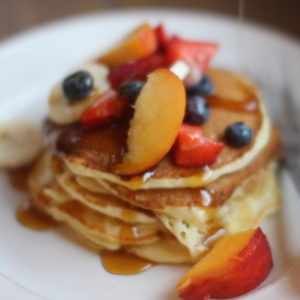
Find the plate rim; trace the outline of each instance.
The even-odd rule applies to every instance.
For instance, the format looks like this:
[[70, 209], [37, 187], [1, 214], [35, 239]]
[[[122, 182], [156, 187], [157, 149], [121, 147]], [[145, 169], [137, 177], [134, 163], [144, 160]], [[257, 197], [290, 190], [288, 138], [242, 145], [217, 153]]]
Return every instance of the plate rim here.
[[[188, 15], [197, 16], [201, 15], [218, 19], [230, 23], [238, 20], [237, 17], [219, 12], [214, 12], [206, 10], [194, 10], [187, 8], [169, 8], [166, 6], [161, 7], [128, 8], [117, 8], [98, 10], [94, 12], [80, 13], [69, 16], [47, 21], [37, 25], [34, 25], [26, 29], [22, 29], [0, 40], [0, 49], [11, 45], [21, 39], [27, 38], [33, 35], [35, 35], [43, 31], [51, 30], [54, 28], [71, 23], [93, 18], [100, 17], [108, 18], [120, 15], [128, 15], [132, 14], [136, 15], [140, 14], [153, 15], [157, 13], [162, 14], [182, 15]], [[276, 36], [286, 40], [286, 42], [292, 44], [300, 49], [300, 39], [290, 33], [278, 28], [276, 28], [270, 25], [257, 22], [250, 20], [244, 20], [244, 26], [256, 30], [262, 30], [269, 35]]]

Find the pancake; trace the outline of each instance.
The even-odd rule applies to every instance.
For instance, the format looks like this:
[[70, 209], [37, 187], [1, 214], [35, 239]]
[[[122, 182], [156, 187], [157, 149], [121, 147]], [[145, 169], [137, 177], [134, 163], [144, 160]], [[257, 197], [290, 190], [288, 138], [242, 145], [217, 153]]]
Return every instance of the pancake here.
[[[218, 215], [218, 211], [222, 206], [222, 211], [226, 211], [226, 207], [232, 207], [232, 199], [236, 199], [236, 193], [240, 194], [240, 192], [235, 192], [242, 189], [244, 185], [249, 186], [249, 182], [258, 188], [266, 182], [271, 181], [270, 185], [267, 189], [261, 188], [264, 191], [253, 200], [253, 204], [255, 199], [261, 199], [261, 205], [258, 210], [249, 217], [251, 221], [246, 228], [252, 228], [251, 225], [256, 226], [262, 218], [276, 210], [279, 205], [279, 201], [278, 190], [275, 183], [275, 170], [272, 164], [268, 163], [271, 158], [276, 156], [278, 141], [278, 132], [274, 129], [273, 139], [263, 153], [258, 157], [256, 162], [248, 167], [249, 170], [245, 169], [227, 176], [232, 178], [225, 178], [226, 176], [219, 179], [222, 183], [218, 185], [218, 180], [210, 185], [210, 189], [214, 186], [218, 187], [226, 186], [226, 181], [233, 181], [234, 177], [239, 179], [236, 183], [232, 192], [227, 194], [227, 198], [224, 199], [225, 196], [221, 189], [217, 191], [222, 195], [223, 202], [216, 203], [210, 203], [204, 195], [203, 192], [207, 190], [195, 189], [176, 189], [128, 191], [139, 196], [135, 195], [134, 199], [138, 198], [140, 200], [135, 202], [124, 198], [125, 201], [129, 201], [132, 205], [136, 205], [150, 210], [155, 213], [156, 217], [164, 224], [166, 228], [176, 236], [178, 240], [196, 255], [206, 250], [206, 246], [202, 242], [212, 233], [223, 227], [230, 233], [229, 226], [230, 222], [222, 222]], [[241, 212], [234, 207], [231, 211], [236, 213], [234, 217], [222, 216], [235, 224], [235, 219], [240, 215], [246, 214], [246, 210]], [[202, 198], [202, 202], [197, 204], [195, 195], [199, 195]], [[248, 204], [248, 201], [242, 202], [242, 195], [240, 202], [251, 207], [252, 203]], [[164, 201], [163, 194], [167, 194], [169, 201]], [[237, 226], [244, 227], [241, 219]], [[195, 245], [200, 245], [199, 248], [192, 250]], [[273, 194], [269, 195], [267, 191], [272, 191]], [[257, 164], [261, 166], [257, 172]], [[144, 197], [146, 193], [152, 197]], [[247, 199], [247, 193], [245, 193], [245, 199]], [[271, 210], [266, 209], [270, 205]], [[182, 227], [185, 229], [183, 234]], [[187, 237], [193, 237], [188, 240]], [[189, 228], [186, 227], [188, 223]]]
[[159, 239], [159, 234], [165, 230], [158, 221], [146, 224], [140, 223], [129, 223], [99, 212], [92, 209], [71, 197], [54, 181], [54, 175], [47, 165], [51, 159], [48, 151], [40, 160], [31, 174], [29, 182], [33, 202], [42, 210], [51, 215], [54, 219], [64, 222], [87, 237], [94, 237], [96, 244], [100, 244], [102, 240], [113, 246], [119, 248], [123, 245], [135, 245], [147, 243], [151, 243]]
[[156, 215], [169, 231], [172, 232], [180, 243], [188, 248], [192, 256], [197, 256], [207, 250], [208, 246], [206, 240], [221, 230], [225, 233], [230, 234], [251, 229], [259, 225], [262, 219], [278, 210], [280, 203], [280, 195], [276, 179], [276, 163], [270, 163], [267, 168], [264, 168], [255, 174], [246, 179], [241, 185], [237, 187], [229, 199], [223, 205], [216, 207], [198, 207], [194, 206], [178, 207], [167, 207], [161, 211], [156, 211]]
[[[275, 177], [275, 163], [270, 163], [267, 168], [263, 168], [257, 173], [249, 177], [239, 186], [235, 190], [225, 204], [214, 207], [205, 207], [193, 206], [175, 207], [171, 206], [151, 211], [159, 222], [148, 224], [124, 222], [110, 216], [107, 212], [101, 213], [74, 199], [56, 183], [55, 176], [49, 167], [51, 155], [47, 152], [31, 174], [30, 186], [32, 191], [33, 199], [37, 206], [58, 220], [62, 221], [84, 237], [97, 248], [103, 248], [113, 250], [123, 248], [130, 252], [153, 261], [171, 263], [191, 262], [205, 253], [209, 248], [208, 240], [222, 229], [224, 233], [231, 233], [255, 227], [266, 216], [277, 210], [280, 203], [279, 193]], [[174, 248], [171, 256], [166, 253]], [[174, 245], [171, 249], [168, 245]]]
[[98, 193], [85, 189], [76, 183], [76, 181], [71, 173], [67, 171], [64, 174], [56, 176], [58, 184], [73, 198], [81, 202], [89, 207], [94, 210], [130, 223], [156, 223], [155, 219], [150, 212], [146, 212], [141, 209], [134, 207], [123, 201], [121, 201], [117, 198], [108, 194]]
[[[211, 118], [203, 126], [205, 136], [221, 141], [225, 128], [233, 122], [242, 121], [251, 127], [254, 133], [254, 137], [252, 143], [246, 147], [236, 148], [225, 146], [217, 162], [210, 167], [196, 168], [184, 168], [175, 164], [171, 152], [167, 155], [156, 165], [149, 170], [137, 176], [117, 176], [112, 170], [114, 166], [120, 162], [126, 146], [126, 140], [128, 129], [128, 123], [117, 124], [98, 130], [83, 130], [79, 124], [73, 124], [65, 126], [58, 126], [50, 122], [46, 124], [45, 131], [49, 141], [64, 161], [68, 168], [74, 173], [99, 180], [105, 180], [122, 185], [132, 190], [142, 189], [199, 187], [204, 186], [224, 175], [240, 170], [250, 163], [267, 144], [271, 133], [271, 125], [260, 95], [253, 85], [242, 77], [222, 70], [212, 69], [209, 74], [214, 82], [217, 95], [221, 98], [230, 97], [239, 109], [211, 105]], [[241, 110], [239, 105], [246, 97], [251, 97], [256, 100], [252, 104], [257, 108], [252, 111]], [[226, 85], [220, 83], [224, 81]]]
[[156, 220], [151, 212], [131, 205], [112, 195], [100, 185], [91, 178], [76, 176], [66, 169], [61, 161], [55, 156], [51, 156], [51, 151], [49, 150], [41, 161], [42, 168], [51, 169], [53, 180], [68, 194], [70, 198], [74, 199], [99, 212], [130, 223], [155, 223]]
[[133, 246], [126, 247], [125, 250], [130, 253], [134, 254], [140, 257], [159, 263], [177, 264], [186, 263], [193, 263], [197, 261], [200, 257], [192, 257], [189, 252], [187, 248], [180, 244], [176, 240], [170, 239], [161, 239], [154, 243], [149, 244], [145, 245]]
[[270, 160], [280, 156], [281, 149], [278, 130], [273, 129], [270, 140], [265, 148], [243, 169], [233, 173], [225, 175], [204, 187], [200, 188], [155, 189], [148, 190], [150, 189], [131, 190], [121, 185], [104, 180], [99, 180], [100, 185], [104, 187], [108, 191], [112, 194], [134, 205], [147, 209], [153, 210], [158, 209], [162, 209], [167, 206], [177, 206], [181, 207], [190, 206], [218, 206], [223, 204], [231, 195], [236, 187], [240, 185], [247, 177], [251, 176], [267, 165]]
[[114, 166], [120, 162], [126, 150], [126, 142], [129, 125], [126, 121], [93, 129], [85, 129], [78, 123], [67, 125], [57, 125], [49, 120], [45, 122], [44, 130], [49, 146], [30, 175], [30, 190], [36, 206], [71, 228], [97, 249], [124, 250], [155, 262], [174, 263], [193, 262], [206, 253], [210, 248], [213, 240], [224, 234], [229, 234], [257, 227], [262, 219], [276, 211], [280, 204], [280, 195], [276, 180], [276, 160], [281, 152], [280, 139], [277, 130], [272, 127], [259, 92], [249, 81], [238, 75], [219, 69], [212, 69], [208, 72], [214, 83], [216, 95], [207, 97], [210, 107], [210, 118], [203, 126], [204, 136], [222, 142], [224, 132], [228, 125], [241, 121], [247, 124], [253, 130], [254, 136], [252, 141], [248, 146], [236, 148], [225, 145], [218, 159], [212, 166], [199, 168], [186, 168], [176, 165], [171, 152], [149, 170], [135, 176], [120, 176], [114, 173]]
[[93, 192], [95, 192], [105, 194], [109, 194], [109, 192], [96, 181], [92, 178], [81, 176], [76, 176], [75, 179], [76, 183], [80, 185], [82, 187], [84, 187]]

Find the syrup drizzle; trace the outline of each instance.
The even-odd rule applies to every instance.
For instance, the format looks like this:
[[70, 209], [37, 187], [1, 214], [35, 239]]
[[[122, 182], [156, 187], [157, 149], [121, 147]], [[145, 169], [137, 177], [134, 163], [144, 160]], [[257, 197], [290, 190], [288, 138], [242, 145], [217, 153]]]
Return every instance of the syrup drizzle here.
[[123, 209], [122, 214], [122, 218], [128, 222], [135, 222], [137, 217], [137, 212], [133, 210], [127, 209]]
[[18, 207], [16, 215], [19, 222], [23, 225], [29, 228], [42, 231], [42, 230], [46, 230], [55, 226], [56, 222], [50, 217], [36, 208], [29, 200], [25, 200], [27, 201], [22, 202], [20, 206]]
[[22, 191], [27, 191], [28, 189], [28, 176], [32, 168], [31, 164], [30, 166], [28, 166], [12, 170], [9, 172], [9, 176], [11, 184], [15, 189]]
[[124, 224], [122, 227], [121, 234], [120, 236], [122, 241], [133, 241], [139, 239], [138, 227], [127, 224]]
[[100, 253], [102, 259], [102, 263], [105, 269], [109, 272], [113, 274], [125, 275], [129, 275], [138, 274], [146, 270], [155, 265], [154, 263], [131, 254], [129, 254], [123, 251], [116, 251], [102, 250]]
[[247, 99], [241, 102], [234, 101], [227, 99], [221, 98], [217, 96], [211, 95], [213, 96], [208, 96], [207, 95], [206, 100], [211, 107], [217, 107], [224, 108], [230, 110], [242, 112], [256, 112], [258, 109], [258, 103], [255, 96], [250, 95]]

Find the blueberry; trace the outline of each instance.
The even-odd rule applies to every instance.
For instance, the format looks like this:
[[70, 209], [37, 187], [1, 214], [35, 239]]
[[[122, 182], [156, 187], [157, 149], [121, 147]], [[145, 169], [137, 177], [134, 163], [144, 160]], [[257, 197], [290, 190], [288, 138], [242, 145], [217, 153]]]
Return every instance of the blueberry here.
[[185, 117], [185, 121], [189, 123], [197, 125], [201, 125], [202, 124], [208, 120], [210, 115], [210, 111], [209, 106], [204, 97], [199, 95], [194, 95], [189, 97], [188, 97], [187, 101]]
[[119, 89], [119, 93], [127, 100], [131, 103], [133, 104], [136, 100], [138, 96], [144, 85], [144, 83], [140, 81], [127, 81], [123, 83], [122, 84]]
[[193, 95], [197, 94], [202, 95], [208, 95], [213, 93], [214, 89], [214, 87], [212, 81], [208, 76], [204, 75], [200, 81], [189, 89], [188, 88], [187, 92], [189, 95]]
[[230, 125], [226, 128], [225, 133], [225, 139], [228, 144], [235, 147], [242, 147], [248, 145], [251, 141], [253, 137], [253, 132], [251, 128], [242, 122], [238, 122]]
[[70, 102], [73, 102], [79, 100], [88, 96], [92, 90], [93, 88], [93, 78], [90, 73], [86, 71], [80, 70], [70, 75], [64, 79], [63, 84], [63, 91], [65, 95]]

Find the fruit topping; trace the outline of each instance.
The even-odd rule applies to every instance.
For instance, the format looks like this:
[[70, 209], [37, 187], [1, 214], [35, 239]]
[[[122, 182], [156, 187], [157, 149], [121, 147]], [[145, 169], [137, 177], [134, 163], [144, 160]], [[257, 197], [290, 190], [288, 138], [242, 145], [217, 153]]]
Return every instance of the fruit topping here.
[[230, 125], [226, 128], [224, 137], [225, 137], [226, 142], [230, 145], [234, 147], [242, 147], [248, 145], [251, 141], [253, 137], [253, 132], [251, 128], [242, 122], [238, 122]]
[[136, 29], [123, 40], [114, 48], [102, 56], [99, 60], [106, 64], [110, 67], [114, 67], [130, 62], [135, 61], [148, 56], [154, 53], [157, 49], [158, 44], [156, 34], [149, 24], [143, 24]]
[[166, 66], [165, 56], [161, 54], [156, 54], [149, 56], [132, 63], [127, 63], [114, 68], [110, 71], [108, 78], [112, 86], [117, 90], [121, 84], [125, 81], [134, 80], [145, 80], [148, 73], [152, 72], [156, 69]]
[[70, 101], [65, 95], [63, 89], [63, 83], [59, 82], [54, 86], [52, 90], [48, 101], [50, 110], [50, 116], [53, 121], [58, 124], [67, 124], [79, 121], [82, 114], [93, 102], [97, 96], [101, 94], [110, 88], [110, 85], [107, 79], [107, 76], [109, 71], [107, 67], [102, 64], [96, 63], [88, 63], [88, 64], [81, 66], [79, 70], [83, 70], [91, 75], [93, 79], [93, 88], [91, 92], [85, 97], [77, 101]]
[[189, 65], [190, 69], [189, 76], [185, 79], [185, 83], [187, 87], [191, 87], [201, 80], [202, 76], [208, 65], [210, 61], [217, 51], [219, 46], [215, 43], [186, 41], [177, 37], [172, 37], [168, 43], [167, 50], [167, 61], [170, 66], [175, 62], [179, 60], [183, 60]]
[[226, 236], [219, 240], [211, 251], [185, 274], [179, 282], [177, 286], [177, 290], [181, 298], [188, 300], [206, 300], [211, 298], [222, 299], [227, 299], [237, 297], [246, 293], [252, 290], [262, 283], [269, 273], [273, 265], [271, 252], [269, 244], [263, 232], [258, 228]]
[[122, 96], [132, 104], [134, 104], [136, 100], [144, 85], [144, 83], [140, 81], [127, 81], [121, 84], [119, 91], [120, 95]]
[[116, 173], [129, 175], [141, 172], [151, 167], [160, 161], [169, 151], [172, 147], [183, 119], [186, 105], [185, 90], [182, 81], [168, 69], [159, 69], [148, 75], [147, 80], [136, 101], [134, 107], [134, 115], [130, 125], [127, 142], [127, 150], [120, 164], [116, 166], [114, 170]]
[[176, 62], [168, 69], [176, 75], [182, 80], [184, 80], [186, 78], [190, 71], [190, 67], [183, 61], [180, 60]]
[[163, 24], [159, 24], [155, 29], [155, 31], [157, 38], [158, 44], [160, 49], [162, 50], [166, 49], [167, 45], [168, 45], [169, 37], [167, 36], [165, 28]]
[[209, 118], [210, 114], [210, 111], [209, 106], [204, 97], [200, 95], [195, 95], [188, 97], [187, 101], [185, 118], [185, 122], [197, 125], [201, 125], [206, 122]]
[[84, 128], [89, 128], [106, 124], [119, 119], [129, 114], [130, 109], [128, 101], [127, 101], [116, 92], [112, 90], [108, 90], [99, 96], [98, 97], [93, 104], [86, 109], [81, 116], [80, 120]]
[[81, 70], [72, 74], [65, 78], [62, 85], [64, 94], [70, 102], [74, 102], [82, 99], [88, 96], [91, 92], [93, 88], [93, 78], [89, 72], [82, 70]]
[[213, 164], [224, 147], [223, 143], [215, 141], [203, 136], [203, 130], [201, 127], [182, 124], [179, 131], [173, 150], [174, 157], [176, 164], [181, 166], [188, 167], [200, 167]]
[[35, 161], [38, 156], [43, 149], [44, 145], [44, 141], [41, 129], [36, 125], [29, 122], [23, 121], [14, 121], [4, 122], [3, 119], [0, 128], [0, 168], [18, 168], [23, 167], [30, 164]]
[[186, 91], [190, 95], [208, 95], [213, 94], [214, 88], [212, 80], [206, 75], [204, 75], [200, 81]]

